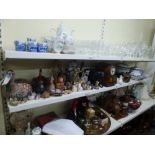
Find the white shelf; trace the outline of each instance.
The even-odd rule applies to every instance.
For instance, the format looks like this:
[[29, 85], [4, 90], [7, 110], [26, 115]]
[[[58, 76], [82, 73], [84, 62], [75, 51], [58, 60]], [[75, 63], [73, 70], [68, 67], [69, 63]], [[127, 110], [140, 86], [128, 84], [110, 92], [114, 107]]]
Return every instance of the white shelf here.
[[20, 104], [16, 106], [14, 106], [8, 105], [9, 111], [11, 113], [20, 111], [25, 110], [31, 109], [43, 106], [54, 104], [60, 102], [62, 102], [77, 98], [81, 97], [88, 96], [96, 94], [103, 92], [104, 92], [116, 89], [128, 86], [140, 83], [145, 81], [149, 79], [145, 79], [145, 80], [138, 81], [130, 80], [130, 82], [128, 83], [117, 84], [111, 87], [104, 87], [99, 89], [89, 90], [78, 92], [74, 92], [70, 94], [56, 97], [50, 97], [46, 99], [41, 98], [37, 100], [30, 100], [24, 103]]
[[16, 51], [6, 50], [5, 53], [5, 58], [3, 59], [29, 59], [46, 60], [112, 60], [121, 61], [120, 57], [110, 56], [106, 57], [102, 56], [89, 55], [75, 54], [64, 54], [48, 53], [44, 53], [30, 52]]
[[114, 61], [155, 61], [154, 59], [145, 59], [137, 58], [133, 59], [123, 58], [119, 56], [107, 56], [93, 55], [71, 54], [63, 54], [45, 53], [29, 52], [18, 51], [10, 50], [5, 50], [5, 55], [4, 59], [6, 60], [7, 59], [30, 59], [35, 60], [33, 59], [42, 60], [97, 60]]
[[14, 106], [8, 105], [9, 111], [10, 113], [14, 112], [18, 112], [19, 111], [31, 109], [43, 106], [50, 105], [52, 104], [61, 102], [77, 98], [85, 96], [84, 93], [80, 92], [74, 92], [76, 93], [72, 93], [68, 95], [66, 95], [55, 97], [50, 97], [45, 99], [41, 98], [37, 100], [28, 100], [27, 102], [20, 104], [16, 106]]
[[155, 100], [151, 99], [148, 100], [142, 101], [142, 104], [139, 109], [135, 110], [135, 112], [130, 114], [126, 117], [118, 120], [113, 119], [115, 118], [110, 117], [111, 123], [111, 125], [108, 131], [102, 135], [107, 135], [111, 133], [121, 127], [125, 124], [132, 120], [149, 109], [153, 106], [155, 105]]
[[111, 133], [121, 127], [122, 125], [120, 122], [111, 117], [110, 116], [111, 124], [111, 125], [108, 131], [103, 134], [103, 135], [107, 135]]
[[127, 57], [123, 58], [122, 57], [122, 61], [129, 61], [136, 62], [134, 61], [141, 62], [154, 62], [155, 61], [154, 57], [153, 59], [145, 58], [125, 58]]
[[136, 117], [143, 113], [149, 109], [153, 106], [155, 105], [155, 100], [151, 99], [147, 100], [144, 101], [143, 99], [142, 104], [139, 109], [135, 110], [135, 112], [130, 114], [126, 117], [118, 120], [122, 125], [126, 124], [127, 123]]

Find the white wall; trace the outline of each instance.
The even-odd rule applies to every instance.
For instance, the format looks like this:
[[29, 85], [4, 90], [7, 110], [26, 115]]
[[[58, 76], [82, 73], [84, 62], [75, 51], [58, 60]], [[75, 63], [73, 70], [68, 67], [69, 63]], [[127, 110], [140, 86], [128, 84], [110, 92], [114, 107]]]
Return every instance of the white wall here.
[[37, 38], [39, 40], [43, 38], [41, 37], [51, 37], [55, 35], [55, 31], [52, 29], [56, 29], [61, 22], [63, 22], [65, 26], [76, 31], [73, 33], [75, 38], [78, 39], [99, 39], [100, 35], [101, 27], [101, 20], [3, 20], [3, 26], [2, 24], [3, 30], [3, 47], [5, 48], [9, 48], [9, 49], [14, 47], [14, 40], [21, 40], [26, 41], [26, 38], [29, 37]]
[[[74, 20], [70, 19], [70, 20], [66, 19], [68, 20], [2, 20], [2, 26], [3, 48], [7, 49], [14, 48], [14, 40], [26, 40], [27, 37], [31, 37], [36, 38], [39, 40], [43, 37], [50, 37], [55, 35], [55, 31], [51, 29], [56, 29], [58, 25], [62, 22], [63, 22], [65, 26], [71, 29], [75, 30], [74, 35], [75, 39], [88, 40], [99, 40], [101, 37], [102, 26], [102, 22], [103, 20], [98, 19], [90, 20], [80, 19]], [[155, 20], [137, 20], [133, 19], [135, 20], [106, 20], [105, 33], [105, 40], [106, 42], [115, 43], [134, 42], [138, 42], [142, 40], [149, 44], [150, 44], [151, 41], [153, 37], [153, 33], [155, 30]]]
[[139, 20], [134, 19], [130, 20], [107, 20], [107, 24], [105, 30], [105, 40], [110, 42], [117, 43], [135, 42], [143, 41], [149, 44], [151, 43], [153, 36], [153, 32], [155, 32], [155, 20]]

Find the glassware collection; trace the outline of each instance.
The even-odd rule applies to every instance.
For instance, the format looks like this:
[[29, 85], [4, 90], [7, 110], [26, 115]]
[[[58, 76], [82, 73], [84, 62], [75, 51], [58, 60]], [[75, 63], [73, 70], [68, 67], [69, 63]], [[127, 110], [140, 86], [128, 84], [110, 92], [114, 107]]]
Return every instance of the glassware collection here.
[[104, 43], [102, 40], [98, 41], [92, 41], [94, 40], [88, 41], [76, 41], [76, 39], [74, 44], [75, 46], [75, 53], [78, 54], [94, 55], [97, 56], [107, 56], [115, 57], [126, 58], [133, 59], [131, 58], [146, 59], [151, 59], [154, 57], [155, 49], [148, 45], [144, 43], [138, 43], [114, 44]]

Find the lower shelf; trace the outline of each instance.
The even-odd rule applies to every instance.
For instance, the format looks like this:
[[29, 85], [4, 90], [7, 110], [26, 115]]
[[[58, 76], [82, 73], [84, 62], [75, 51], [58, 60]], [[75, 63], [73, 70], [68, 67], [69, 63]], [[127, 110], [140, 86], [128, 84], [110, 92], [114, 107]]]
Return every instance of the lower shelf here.
[[142, 103], [139, 109], [135, 110], [136, 111], [130, 114], [126, 117], [118, 120], [113, 119], [115, 118], [110, 117], [111, 123], [111, 125], [108, 131], [103, 134], [103, 135], [107, 135], [111, 133], [124, 125], [138, 116], [148, 110], [152, 107], [155, 106], [155, 99], [151, 99], [147, 100], [142, 100]]
[[143, 99], [142, 104], [139, 109], [138, 109], [133, 113], [129, 114], [128, 116], [119, 120], [118, 121], [123, 125], [127, 123], [136, 117], [143, 113], [149, 109], [153, 106], [155, 105], [155, 100], [151, 99], [149, 100], [144, 100]]
[[155, 100], [151, 99], [147, 100], [142, 100], [142, 104], [139, 109], [135, 110], [135, 112], [128, 115], [128, 116], [118, 120], [114, 120], [116, 119], [110, 117], [111, 122], [111, 126], [107, 132], [103, 134], [105, 135], [109, 134], [116, 130], [120, 127], [122, 127], [122, 126], [135, 118], [149, 109], [155, 105]]

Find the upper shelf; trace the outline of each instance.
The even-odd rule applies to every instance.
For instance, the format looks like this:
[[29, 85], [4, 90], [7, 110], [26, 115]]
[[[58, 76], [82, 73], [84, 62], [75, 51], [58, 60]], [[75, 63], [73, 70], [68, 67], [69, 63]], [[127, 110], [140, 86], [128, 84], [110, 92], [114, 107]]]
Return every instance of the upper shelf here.
[[116, 61], [146, 61], [151, 62], [155, 61], [155, 59], [150, 59], [134, 58], [125, 58], [117, 56], [107, 56], [93, 55], [71, 54], [62, 54], [46, 53], [29, 52], [17, 51], [19, 52], [12, 50], [6, 50], [4, 56], [4, 58], [5, 60], [10, 59], [29, 59], [48, 60], [95, 60]]

